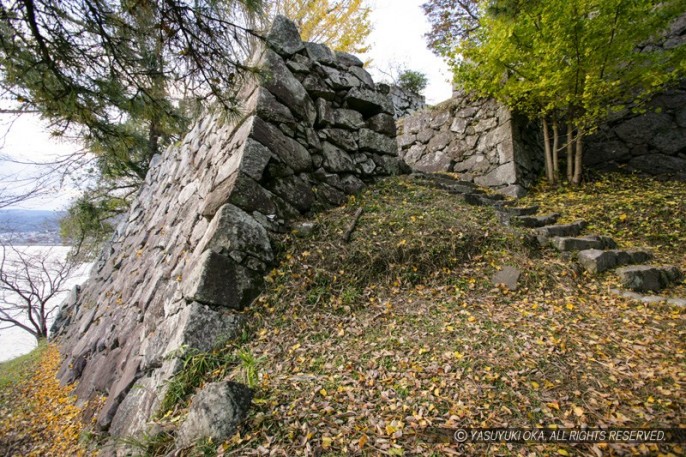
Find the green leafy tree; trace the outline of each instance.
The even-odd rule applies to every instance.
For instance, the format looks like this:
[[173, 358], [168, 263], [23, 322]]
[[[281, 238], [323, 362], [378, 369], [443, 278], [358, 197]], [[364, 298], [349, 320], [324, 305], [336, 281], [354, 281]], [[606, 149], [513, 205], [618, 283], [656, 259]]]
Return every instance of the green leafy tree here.
[[419, 94], [426, 88], [428, 84], [428, 80], [427, 76], [423, 73], [419, 71], [413, 70], [405, 70], [400, 73], [397, 79], [397, 84], [402, 88], [411, 92]]
[[453, 67], [456, 82], [469, 90], [481, 95], [494, 97], [508, 106], [540, 120], [543, 127], [547, 177], [553, 183], [558, 175], [559, 126], [564, 123], [566, 130], [567, 179], [575, 185], [581, 181], [584, 136], [590, 134], [614, 110], [623, 109], [629, 104], [640, 106], [649, 96], [669, 83], [685, 75], [684, 48], [665, 49], [659, 45], [670, 24], [686, 11], [684, 0], [659, 1], [651, 0], [529, 0], [481, 1], [475, 14], [479, 25], [460, 39], [455, 47], [439, 49]]

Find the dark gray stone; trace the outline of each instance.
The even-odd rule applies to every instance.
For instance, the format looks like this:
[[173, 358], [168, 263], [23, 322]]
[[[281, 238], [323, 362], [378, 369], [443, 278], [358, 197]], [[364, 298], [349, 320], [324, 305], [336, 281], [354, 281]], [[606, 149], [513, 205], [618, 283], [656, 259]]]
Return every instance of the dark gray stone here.
[[271, 29], [267, 37], [267, 42], [272, 49], [284, 56], [289, 56], [298, 52], [305, 48], [298, 30], [295, 24], [287, 18], [281, 15], [277, 15], [273, 22]]
[[395, 155], [397, 152], [397, 145], [394, 139], [384, 135], [380, 134], [368, 129], [360, 129], [358, 143], [360, 150], [376, 152], [383, 154]]
[[635, 291], [641, 292], [648, 291], [658, 291], [683, 278], [682, 274], [675, 266], [657, 266], [639, 265], [620, 268], [616, 271], [622, 282], [623, 286]]
[[256, 117], [253, 122], [252, 137], [257, 141], [269, 149], [272, 153], [295, 171], [308, 171], [312, 169], [312, 160], [308, 151], [298, 142], [286, 136], [276, 127]]
[[517, 290], [518, 286], [518, 283], [521, 273], [518, 269], [510, 266], [505, 266], [493, 276], [492, 281], [495, 285], [503, 285], [510, 290]]
[[388, 98], [380, 93], [370, 89], [354, 88], [349, 91], [345, 101], [349, 107], [362, 113], [364, 116], [369, 117], [380, 113], [393, 114], [394, 110], [393, 106]]
[[600, 273], [619, 266], [631, 264], [640, 263], [647, 261], [652, 257], [650, 253], [644, 251], [636, 250], [622, 251], [624, 250], [610, 250], [590, 249], [580, 251], [577, 258], [579, 263], [588, 271], [592, 273]]
[[306, 212], [311, 208], [314, 203], [316, 198], [312, 190], [310, 183], [298, 176], [292, 176], [278, 180], [271, 184], [270, 189], [273, 193], [279, 196], [296, 208], [302, 213]]
[[606, 236], [590, 235], [591, 236], [579, 237], [555, 237], [551, 239], [551, 243], [558, 251], [577, 251], [593, 249], [615, 249], [617, 246], [615, 242], [611, 238]]
[[568, 224], [555, 225], [537, 228], [536, 231], [540, 236], [546, 237], [571, 237], [578, 236], [587, 225], [586, 221], [581, 220]]
[[262, 178], [267, 165], [272, 157], [272, 155], [268, 148], [251, 138], [247, 138], [240, 166], [241, 171], [255, 180], [259, 182]]
[[306, 238], [311, 237], [318, 225], [314, 222], [308, 221], [298, 222], [293, 224], [291, 228], [291, 233], [299, 238]]
[[310, 95], [314, 98], [319, 98], [330, 101], [334, 100], [336, 93], [330, 86], [325, 83], [325, 81], [318, 76], [314, 74], [308, 74], [305, 78], [302, 83], [305, 88]]
[[363, 67], [364, 63], [357, 57], [351, 54], [345, 52], [339, 51], [335, 51], [335, 55], [339, 65], [343, 67]]
[[333, 108], [331, 103], [324, 99], [320, 98], [315, 101], [317, 114], [316, 125], [318, 127], [327, 127], [333, 125], [335, 122], [335, 117]]
[[234, 261], [220, 254], [207, 250], [202, 255], [189, 276], [183, 279], [183, 294], [187, 301], [194, 301], [204, 304], [241, 310], [248, 305], [258, 296], [261, 291], [263, 283], [262, 275], [238, 264]]
[[510, 223], [515, 226], [527, 227], [528, 228], [535, 228], [553, 224], [559, 219], [560, 215], [559, 213], [552, 213], [552, 214], [537, 216], [532, 215], [512, 216], [510, 219]]
[[352, 130], [358, 130], [366, 126], [365, 122], [361, 113], [357, 111], [348, 109], [338, 109], [334, 111], [334, 125]]
[[213, 218], [206, 230], [205, 235], [199, 243], [198, 249], [202, 251], [206, 249], [228, 256], [230, 252], [237, 251], [255, 257], [268, 264], [274, 262], [274, 257], [269, 237], [266, 231], [250, 214], [231, 204], [224, 204]]
[[355, 164], [351, 157], [347, 153], [330, 143], [325, 141], [323, 144], [323, 149], [324, 161], [323, 165], [326, 170], [333, 172], [355, 172]]
[[378, 133], [385, 135], [389, 137], [395, 137], [396, 133], [396, 125], [393, 116], [387, 114], [381, 113], [371, 117], [367, 121], [367, 126], [372, 130]]
[[367, 71], [360, 67], [355, 66], [349, 68], [349, 72], [357, 78], [361, 82], [363, 86], [370, 89], [374, 89], [375, 85], [373, 80], [371, 76]]
[[264, 57], [265, 66], [269, 69], [270, 73], [264, 78], [263, 84], [280, 102], [289, 107], [291, 111], [299, 116], [311, 125], [315, 123], [316, 113], [313, 103], [303, 85], [293, 75], [280, 57], [274, 52], [266, 49]]
[[354, 135], [351, 131], [343, 129], [323, 129], [319, 131], [325, 139], [348, 152], [355, 152], [358, 148], [358, 146]]
[[336, 55], [326, 45], [317, 43], [308, 42], [304, 44], [308, 57], [313, 61], [322, 63], [327, 65], [331, 65], [336, 63]]
[[186, 447], [202, 439], [208, 438], [217, 443], [223, 442], [231, 437], [237, 430], [238, 425], [245, 420], [252, 401], [252, 391], [245, 385], [229, 381], [224, 381], [208, 384], [192, 398], [190, 410], [186, 419], [179, 428], [177, 436], [177, 443], [179, 447]]
[[294, 125], [296, 121], [291, 112], [286, 106], [281, 103], [268, 91], [265, 89], [261, 88], [256, 91], [256, 96], [258, 97], [256, 107], [256, 114], [261, 118], [265, 120], [277, 123], [285, 123], [289, 125]]

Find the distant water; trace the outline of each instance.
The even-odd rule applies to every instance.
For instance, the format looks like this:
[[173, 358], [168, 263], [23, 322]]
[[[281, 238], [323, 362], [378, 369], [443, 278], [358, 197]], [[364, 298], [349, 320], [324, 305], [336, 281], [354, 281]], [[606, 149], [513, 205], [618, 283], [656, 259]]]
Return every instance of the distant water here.
[[[36, 341], [30, 334], [16, 327], [5, 330], [0, 330], [0, 362], [14, 358], [27, 353], [36, 347]], [[69, 252], [70, 246], [14, 246], [18, 251], [30, 254], [35, 254], [47, 252], [52, 257], [59, 260], [63, 260]], [[67, 285], [70, 290], [74, 285], [82, 283], [87, 279], [90, 268], [93, 264], [85, 264], [77, 270]], [[49, 303], [58, 306], [67, 296], [69, 292], [65, 292], [54, 297]], [[8, 258], [11, 258], [12, 253], [9, 249], [7, 252]], [[55, 312], [52, 317], [57, 313]]]

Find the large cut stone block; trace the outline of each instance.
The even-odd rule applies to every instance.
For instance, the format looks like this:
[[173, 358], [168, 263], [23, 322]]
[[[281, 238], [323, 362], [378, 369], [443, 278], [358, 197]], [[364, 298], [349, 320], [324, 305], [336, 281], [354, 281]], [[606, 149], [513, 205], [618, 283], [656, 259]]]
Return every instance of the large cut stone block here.
[[270, 31], [267, 37], [267, 44], [278, 53], [285, 56], [289, 56], [298, 52], [305, 48], [298, 30], [294, 22], [279, 14], [274, 20]]
[[312, 159], [308, 151], [299, 143], [293, 139], [286, 136], [275, 126], [256, 117], [253, 123], [252, 138], [268, 148], [275, 156], [279, 158], [296, 172], [312, 170]]
[[637, 266], [631, 266], [618, 269], [617, 272], [624, 286], [638, 292], [653, 291], [658, 291], [681, 279], [683, 276], [680, 270], [674, 266], [659, 266], [639, 265]]
[[264, 66], [268, 69], [269, 73], [265, 78], [263, 85], [282, 103], [288, 107], [310, 125], [314, 124], [316, 113], [314, 105], [307, 92], [301, 83], [290, 71], [280, 56], [271, 50], [266, 50], [263, 57]]
[[348, 106], [360, 112], [367, 117], [375, 115], [380, 113], [393, 114], [394, 110], [392, 103], [388, 97], [378, 92], [369, 89], [357, 88], [353, 88], [349, 92], [346, 98]]
[[221, 207], [208, 226], [205, 235], [198, 245], [197, 251], [202, 252], [207, 249], [226, 255], [237, 252], [243, 255], [250, 255], [268, 264], [274, 262], [274, 257], [267, 231], [250, 214], [231, 204], [226, 204]]
[[227, 440], [235, 433], [238, 425], [245, 419], [252, 400], [252, 392], [247, 386], [229, 381], [210, 383], [191, 399], [191, 406], [188, 416], [179, 429], [177, 439], [178, 446], [188, 446], [199, 439], [208, 438], [217, 443]]
[[250, 304], [259, 294], [264, 281], [261, 275], [220, 254], [207, 250], [202, 255], [189, 277], [183, 279], [183, 296], [188, 301], [196, 301], [200, 303], [217, 306], [221, 306], [239, 310]]

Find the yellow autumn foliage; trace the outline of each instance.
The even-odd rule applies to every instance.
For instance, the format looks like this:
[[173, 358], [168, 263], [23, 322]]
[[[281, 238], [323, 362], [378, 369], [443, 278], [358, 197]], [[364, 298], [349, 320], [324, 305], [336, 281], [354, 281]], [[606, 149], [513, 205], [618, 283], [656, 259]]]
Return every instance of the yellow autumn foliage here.
[[87, 452], [79, 442], [83, 428], [81, 420], [81, 410], [75, 404], [75, 398], [70, 394], [74, 386], [61, 386], [55, 375], [61, 361], [58, 349], [55, 345], [48, 345], [36, 363], [35, 369], [26, 380], [18, 384], [12, 393], [4, 398], [4, 403], [0, 409], [0, 428], [3, 436], [0, 440], [0, 449], [8, 455], [39, 456], [84, 456]]
[[323, 43], [335, 50], [353, 53], [363, 53], [369, 51], [369, 46], [365, 42], [372, 29], [370, 18], [371, 10], [366, 0], [276, 0], [267, 9], [267, 15], [283, 14], [293, 20], [296, 24], [304, 41]]

